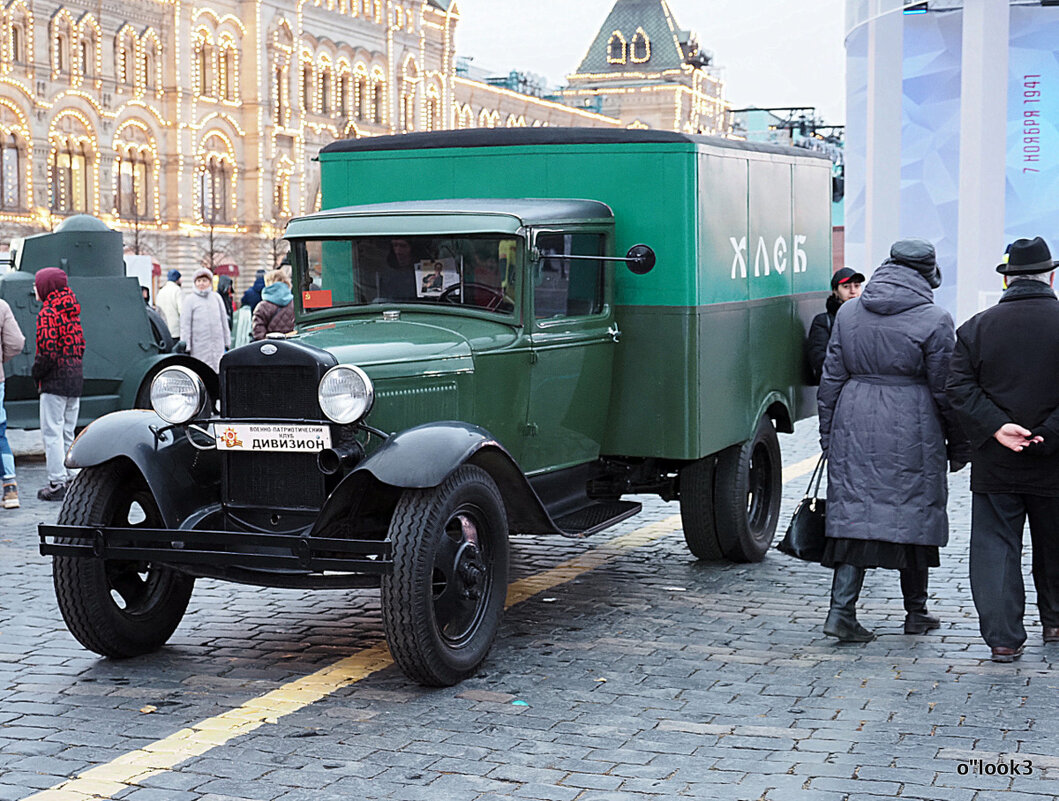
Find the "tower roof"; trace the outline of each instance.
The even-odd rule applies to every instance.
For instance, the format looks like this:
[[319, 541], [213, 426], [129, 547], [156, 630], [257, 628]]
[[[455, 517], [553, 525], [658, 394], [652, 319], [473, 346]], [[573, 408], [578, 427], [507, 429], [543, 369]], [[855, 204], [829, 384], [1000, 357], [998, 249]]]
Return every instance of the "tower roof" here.
[[675, 21], [665, 0], [617, 0], [577, 70], [576, 74], [581, 75], [648, 71], [655, 72], [681, 68], [687, 61], [680, 43], [691, 38]]

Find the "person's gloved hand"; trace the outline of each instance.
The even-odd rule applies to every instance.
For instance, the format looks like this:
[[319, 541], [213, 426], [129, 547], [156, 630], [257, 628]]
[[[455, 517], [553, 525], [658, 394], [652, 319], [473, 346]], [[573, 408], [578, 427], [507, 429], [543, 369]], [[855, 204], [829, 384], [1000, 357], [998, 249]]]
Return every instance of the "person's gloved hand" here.
[[1045, 427], [1041, 426], [1032, 430], [1032, 434], [1033, 438], [1027, 446], [1025, 452], [1033, 455], [1044, 456], [1049, 456], [1053, 455], [1059, 451], [1059, 435], [1057, 435]]

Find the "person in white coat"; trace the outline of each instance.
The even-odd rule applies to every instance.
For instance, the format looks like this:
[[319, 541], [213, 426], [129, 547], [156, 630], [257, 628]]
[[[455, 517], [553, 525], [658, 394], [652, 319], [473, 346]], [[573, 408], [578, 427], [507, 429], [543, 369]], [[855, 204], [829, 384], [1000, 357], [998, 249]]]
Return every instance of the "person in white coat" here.
[[170, 269], [167, 274], [167, 281], [156, 294], [156, 306], [174, 339], [178, 338], [181, 332], [180, 320], [183, 297], [181, 285], [181, 272], [176, 269]]
[[185, 298], [181, 309], [180, 324], [181, 339], [186, 343], [188, 354], [210, 366], [214, 372], [219, 372], [219, 363], [226, 349], [230, 347], [231, 337], [227, 315], [222, 298], [213, 289], [213, 275], [209, 269], [201, 268], [194, 273], [194, 291]]

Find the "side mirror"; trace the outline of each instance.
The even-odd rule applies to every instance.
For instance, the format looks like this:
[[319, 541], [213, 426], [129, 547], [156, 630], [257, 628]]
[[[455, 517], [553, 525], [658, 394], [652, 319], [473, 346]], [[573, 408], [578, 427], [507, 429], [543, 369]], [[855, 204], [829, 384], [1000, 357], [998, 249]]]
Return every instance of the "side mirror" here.
[[651, 271], [656, 263], [656, 255], [652, 248], [644, 244], [637, 244], [630, 248], [627, 253], [626, 258], [627, 265], [630, 271], [638, 275], [642, 275]]

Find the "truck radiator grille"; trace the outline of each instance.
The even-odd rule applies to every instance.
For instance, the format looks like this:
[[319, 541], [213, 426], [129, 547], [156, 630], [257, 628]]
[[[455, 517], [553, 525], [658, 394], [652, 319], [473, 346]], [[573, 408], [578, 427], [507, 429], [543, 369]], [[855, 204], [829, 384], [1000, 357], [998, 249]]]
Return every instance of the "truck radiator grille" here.
[[324, 419], [317, 397], [318, 376], [316, 370], [311, 367], [286, 367], [266, 369], [247, 367], [231, 367], [225, 370], [225, 388], [226, 416], [234, 418]]
[[[318, 470], [315, 453], [253, 452], [232, 452], [224, 455], [225, 503], [243, 506], [319, 509], [326, 497], [325, 476]], [[296, 419], [325, 420], [317, 400], [318, 371], [312, 367], [284, 365], [265, 368], [245, 366], [229, 367], [224, 370], [225, 415], [231, 418]]]

